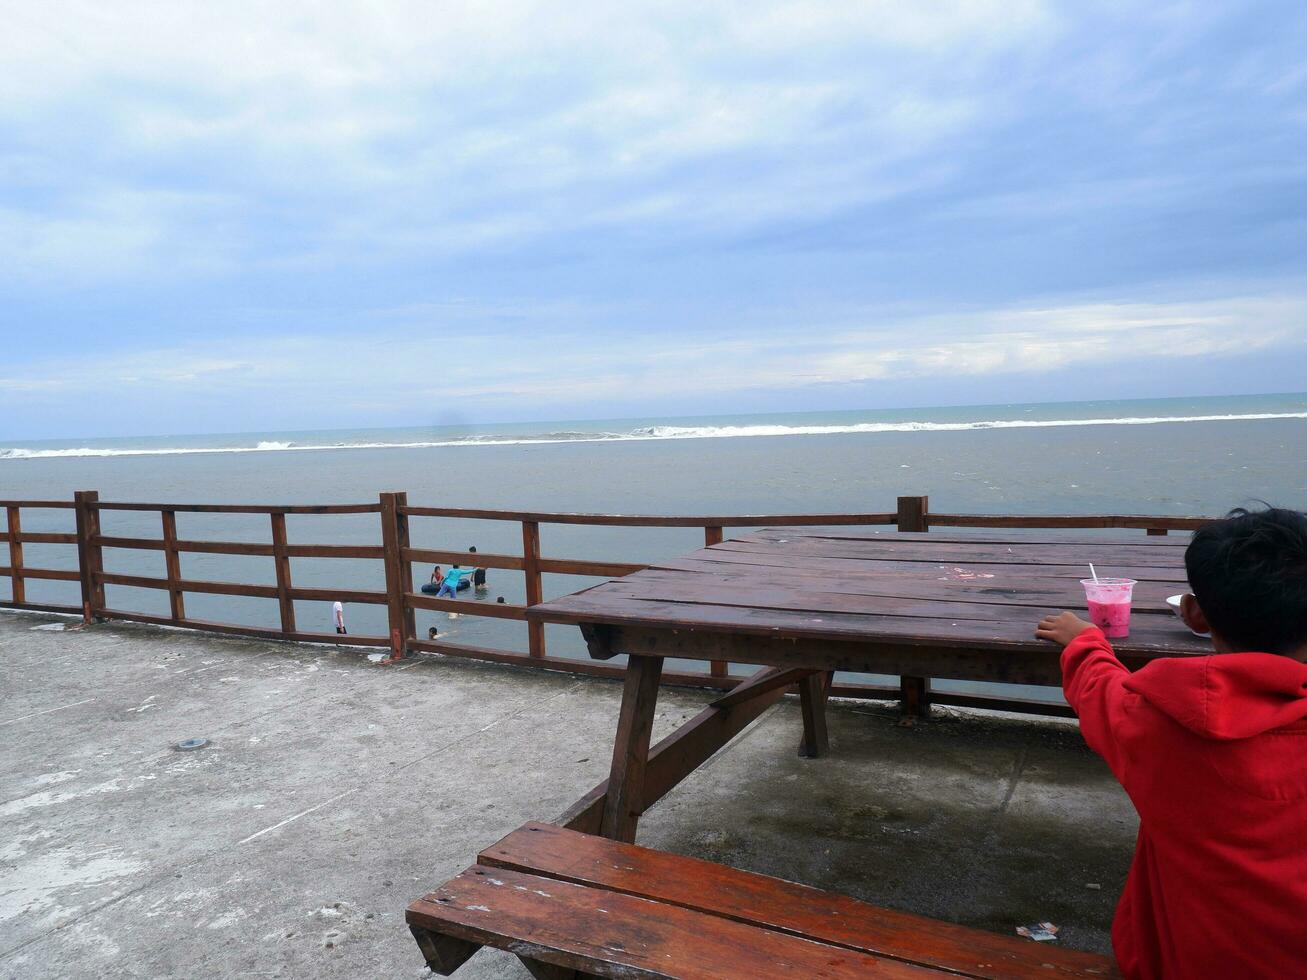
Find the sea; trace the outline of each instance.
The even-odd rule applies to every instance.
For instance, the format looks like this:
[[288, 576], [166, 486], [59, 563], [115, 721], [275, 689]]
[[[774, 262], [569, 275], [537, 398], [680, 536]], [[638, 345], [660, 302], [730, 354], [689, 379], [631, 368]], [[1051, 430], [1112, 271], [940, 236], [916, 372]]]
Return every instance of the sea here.
[[[897, 495], [926, 494], [937, 512], [1213, 515], [1260, 501], [1307, 510], [1307, 393], [1263, 395], [669, 418], [24, 441], [0, 440], [0, 499], [70, 499], [74, 491], [94, 488], [104, 500], [193, 503], [350, 503], [375, 501], [381, 491], [406, 490], [411, 504], [491, 509], [642, 514], [832, 513], [893, 511]], [[545, 524], [540, 531], [545, 556], [639, 562], [674, 556], [703, 546], [697, 529], [605, 528]], [[521, 554], [521, 526], [511, 522], [414, 518], [410, 532], [416, 547]], [[461, 615], [419, 613], [419, 635], [434, 626], [443, 640], [525, 652], [525, 624]], [[381, 589], [379, 561], [294, 558], [294, 584], [320, 588]], [[378, 543], [377, 515], [291, 516], [287, 526], [292, 543]], [[186, 612], [194, 618], [272, 627], [279, 621], [275, 600], [189, 593]], [[184, 554], [186, 578], [275, 584], [271, 558]], [[266, 515], [178, 515], [180, 537], [267, 542]], [[126, 574], [163, 576], [161, 553], [108, 549], [105, 569]], [[166, 593], [110, 585], [110, 607], [167, 614]], [[106, 535], [159, 536], [158, 514], [104, 512]], [[38, 567], [75, 568], [75, 554], [67, 544], [27, 544], [24, 561]], [[385, 635], [384, 608], [351, 604], [345, 613], [350, 632]], [[524, 602], [522, 575], [490, 569], [488, 601]], [[75, 583], [30, 580], [28, 600], [78, 603]], [[71, 530], [71, 511], [24, 511], [24, 531]], [[585, 657], [577, 630], [550, 626], [546, 638], [551, 655]], [[330, 603], [296, 602], [301, 629], [331, 632]], [[594, 579], [547, 574], [546, 599], [596, 584]], [[8, 598], [8, 578], [0, 578], [0, 598]]]

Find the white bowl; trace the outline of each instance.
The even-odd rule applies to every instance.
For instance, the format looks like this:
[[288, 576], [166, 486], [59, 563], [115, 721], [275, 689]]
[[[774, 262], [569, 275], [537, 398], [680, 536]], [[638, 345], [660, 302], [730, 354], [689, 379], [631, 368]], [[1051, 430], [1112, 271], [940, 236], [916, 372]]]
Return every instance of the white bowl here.
[[[1183, 622], [1181, 610], [1181, 606], [1183, 594], [1171, 596], [1166, 599], [1167, 604], [1176, 615]], [[1191, 629], [1190, 632], [1199, 637], [1206, 638], [1210, 638], [1210, 633], [1203, 633]]]

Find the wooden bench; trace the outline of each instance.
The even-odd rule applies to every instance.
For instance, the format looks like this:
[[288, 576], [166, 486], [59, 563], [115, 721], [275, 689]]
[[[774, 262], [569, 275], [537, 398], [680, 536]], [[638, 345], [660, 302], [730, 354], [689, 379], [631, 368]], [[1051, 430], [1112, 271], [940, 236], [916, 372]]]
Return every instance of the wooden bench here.
[[803, 885], [539, 823], [529, 823], [480, 853], [478, 863], [409, 907], [406, 919], [431, 970], [449, 976], [483, 945], [513, 952], [539, 980], [570, 980], [592, 976], [631, 978], [801, 977], [805, 978], [898, 977], [1037, 978], [1055, 980], [1119, 977], [1110, 958], [999, 935], [874, 906]]

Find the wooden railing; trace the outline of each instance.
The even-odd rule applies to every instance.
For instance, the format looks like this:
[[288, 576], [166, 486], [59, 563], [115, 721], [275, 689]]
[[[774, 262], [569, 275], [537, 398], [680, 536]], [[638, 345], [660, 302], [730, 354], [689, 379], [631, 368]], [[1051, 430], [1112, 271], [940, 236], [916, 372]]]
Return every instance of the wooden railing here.
[[[82, 615], [84, 621], [125, 620], [271, 639], [388, 647], [393, 660], [415, 651], [603, 676], [620, 676], [622, 666], [546, 654], [544, 624], [528, 622], [527, 654], [417, 637], [414, 612], [426, 609], [525, 622], [525, 609], [542, 601], [545, 573], [615, 578], [640, 570], [643, 564], [546, 557], [541, 552], [540, 524], [622, 527], [703, 528], [705, 545], [722, 542], [725, 529], [770, 526], [896, 526], [900, 531], [927, 532], [931, 526], [1066, 529], [1141, 529], [1154, 536], [1201, 527], [1209, 518], [1123, 515], [993, 515], [931, 513], [925, 496], [899, 497], [894, 512], [847, 514], [755, 514], [668, 516], [529, 512], [410, 506], [404, 492], [382, 493], [377, 503], [314, 505], [249, 505], [104, 502], [95, 491], [78, 491], [72, 501], [0, 501], [8, 522], [0, 540], [7, 542], [9, 562], [0, 573], [11, 580], [12, 598], [0, 607]], [[524, 573], [526, 604], [436, 598], [413, 589], [412, 563], [464, 562]], [[514, 522], [521, 525], [523, 547], [520, 556], [411, 547], [409, 524], [416, 517]], [[341, 635], [300, 630], [296, 625], [295, 600], [372, 604], [386, 607], [387, 635]], [[291, 544], [287, 535], [287, 515], [379, 515], [380, 545]], [[385, 590], [296, 587], [291, 562], [296, 558], [366, 559], [383, 562]], [[188, 592], [275, 599], [279, 605], [278, 629], [196, 619], [185, 612]], [[183, 578], [181, 556], [188, 553], [267, 557], [274, 561], [274, 586]], [[268, 543], [181, 539], [176, 526], [178, 513], [268, 515]], [[164, 555], [164, 578], [105, 572], [104, 548], [158, 551]], [[897, 687], [857, 684], [836, 684], [835, 696], [902, 699], [907, 708], [927, 698], [929, 679], [904, 677]], [[104, 586], [122, 586], [165, 591], [169, 600], [168, 616], [109, 607]], [[158, 538], [104, 535], [100, 529], [103, 512], [158, 512], [161, 532]], [[929, 696], [934, 703], [998, 708], [1047, 714], [1068, 714], [1063, 705], [937, 692]], [[76, 548], [77, 570], [34, 567], [24, 562], [24, 543], [72, 545]], [[60, 580], [80, 583], [81, 606], [28, 601], [27, 580]], [[76, 532], [24, 532], [21, 526], [24, 509], [73, 510]], [[723, 688], [740, 682], [716, 661], [706, 671], [664, 672], [666, 682]]]

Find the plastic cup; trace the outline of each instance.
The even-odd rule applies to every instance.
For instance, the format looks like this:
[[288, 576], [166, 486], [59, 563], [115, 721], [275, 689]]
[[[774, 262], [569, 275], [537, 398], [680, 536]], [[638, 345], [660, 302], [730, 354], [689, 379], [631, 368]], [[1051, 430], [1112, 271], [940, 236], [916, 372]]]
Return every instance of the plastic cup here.
[[1105, 578], [1080, 580], [1085, 590], [1089, 616], [1092, 623], [1101, 629], [1108, 638], [1128, 637], [1133, 588], [1137, 581], [1126, 578]]

